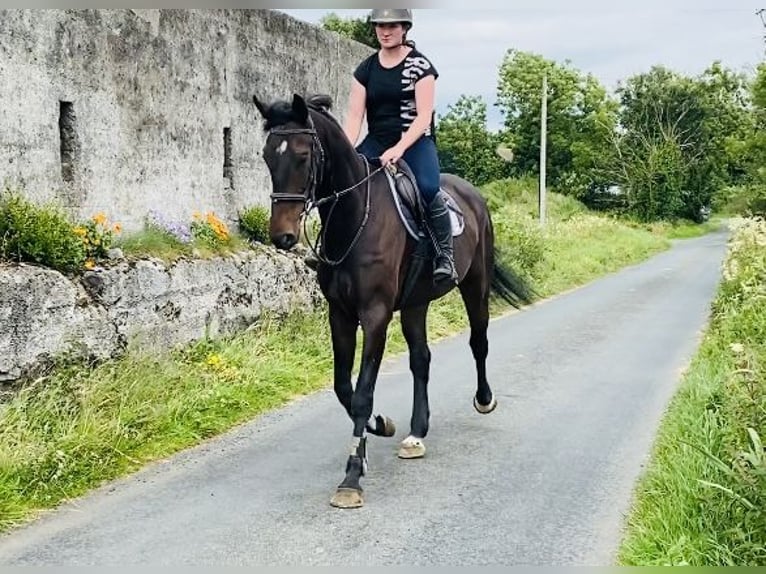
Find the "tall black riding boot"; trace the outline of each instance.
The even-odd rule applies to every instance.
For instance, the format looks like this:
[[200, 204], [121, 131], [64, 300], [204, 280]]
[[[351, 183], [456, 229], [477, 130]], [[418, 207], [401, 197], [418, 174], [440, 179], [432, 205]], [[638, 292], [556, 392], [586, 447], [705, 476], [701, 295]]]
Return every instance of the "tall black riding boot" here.
[[453, 250], [453, 239], [449, 211], [440, 192], [437, 194], [428, 206], [429, 215], [431, 226], [435, 236], [436, 246], [436, 252], [433, 275], [435, 284], [445, 280], [457, 282], [458, 276], [455, 268]]

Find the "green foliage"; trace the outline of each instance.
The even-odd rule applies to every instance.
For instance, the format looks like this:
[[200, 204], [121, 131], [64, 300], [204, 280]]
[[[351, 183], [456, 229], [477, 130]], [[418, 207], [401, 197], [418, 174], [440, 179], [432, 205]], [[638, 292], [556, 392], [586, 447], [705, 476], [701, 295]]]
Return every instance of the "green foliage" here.
[[766, 218], [766, 183], [757, 186], [753, 186], [752, 191], [749, 195], [747, 207], [745, 211], [745, 215]]
[[479, 97], [461, 96], [455, 104], [449, 106], [447, 114], [439, 118], [437, 144], [442, 171], [455, 174], [479, 186], [503, 177], [509, 173], [510, 168], [496, 153], [496, 147], [502, 143], [501, 135], [491, 133], [487, 130], [486, 105]]
[[542, 262], [545, 256], [545, 245], [543, 233], [536, 218], [537, 208], [532, 206], [533, 197], [536, 193], [534, 179], [528, 178], [523, 180], [507, 179], [492, 182], [482, 187], [481, 191], [492, 214], [496, 243], [503, 262], [518, 270], [524, 275], [531, 278], [535, 277], [538, 265]]
[[8, 260], [22, 261], [44, 265], [65, 272], [72, 272], [82, 267], [86, 257], [86, 248], [80, 236], [75, 232], [75, 228], [70, 218], [60, 206], [53, 204], [38, 205], [25, 199], [20, 195], [6, 190], [0, 196], [0, 258]]
[[543, 260], [546, 254], [545, 239], [539, 224], [528, 216], [519, 207], [507, 207], [502, 210], [503, 216], [498, 219], [495, 225], [495, 232], [497, 239], [498, 249], [502, 259], [528, 277], [535, 277], [537, 273], [537, 267]]
[[713, 191], [727, 183], [739, 183], [745, 180], [747, 167], [741, 152], [741, 143], [745, 141], [753, 130], [755, 117], [751, 107], [752, 99], [746, 75], [724, 68], [717, 60], [695, 79], [705, 113], [702, 123], [702, 146], [708, 172], [714, 179]]
[[514, 174], [539, 173], [541, 95], [543, 76], [547, 76], [548, 94], [547, 137], [547, 175], [550, 185], [563, 193], [585, 197], [589, 188], [610, 183], [603, 175], [604, 168], [609, 165], [611, 147], [609, 143], [616, 121], [617, 104], [607, 96], [606, 91], [592, 75], [585, 75], [570, 66], [568, 62], [561, 64], [546, 59], [536, 54], [509, 49], [500, 67], [497, 93], [498, 105], [504, 113], [509, 142], [515, 153]]
[[184, 257], [192, 256], [192, 245], [181, 241], [167, 230], [158, 227], [147, 222], [145, 228], [138, 232], [128, 234], [116, 241], [115, 245], [122, 249], [125, 256], [137, 258], [155, 257], [167, 262], [172, 262]]
[[670, 217], [700, 221], [703, 208], [710, 206], [717, 190], [741, 177], [744, 172], [738, 143], [744, 139], [749, 121], [745, 106], [746, 96], [746, 78], [714, 64], [698, 77], [690, 78], [659, 66], [652, 68], [649, 72], [631, 77], [618, 90], [621, 101], [620, 121], [622, 130], [613, 140], [620, 160], [612, 174], [628, 194], [628, 209], [636, 216], [646, 220]]
[[766, 211], [763, 206], [766, 184], [766, 63], [762, 63], [759, 67], [751, 85], [751, 96], [753, 104], [752, 117], [752, 128], [742, 144], [742, 153], [745, 157], [745, 167], [747, 174], [747, 181], [751, 187], [752, 194], [749, 212], [762, 214]]
[[[502, 217], [501, 211], [504, 206], [513, 205], [522, 209], [527, 216], [535, 220], [539, 219], [539, 181], [533, 177], [525, 177], [523, 178], [508, 178], [491, 182], [485, 185], [481, 189], [491, 211]], [[565, 221], [578, 214], [587, 213], [587, 207], [575, 198], [557, 193], [548, 193], [547, 198], [547, 216], [552, 219]]]
[[80, 237], [84, 245], [86, 256], [86, 267], [90, 267], [95, 264], [95, 261], [106, 257], [108, 252], [114, 241], [115, 234], [121, 232], [121, 226], [118, 224], [111, 225], [104, 213], [98, 213], [88, 221], [74, 228], [74, 232]]
[[144, 222], [144, 229], [132, 233], [120, 239], [119, 245], [127, 257], [157, 257], [167, 262], [172, 262], [184, 257], [205, 258], [224, 255], [249, 248], [239, 235], [230, 233], [227, 225], [212, 212], [205, 213], [194, 212], [191, 224], [168, 218], [158, 211], [152, 210], [147, 215]]
[[213, 248], [230, 242], [231, 236], [226, 224], [212, 212], [208, 212], [204, 217], [199, 213], [194, 213], [194, 218], [190, 226], [191, 233], [193, 238]]
[[269, 236], [270, 214], [268, 209], [259, 205], [254, 205], [242, 211], [239, 215], [239, 229], [251, 240], [266, 244], [269, 240]]
[[332, 12], [321, 18], [320, 24], [324, 29], [335, 32], [346, 38], [356, 41], [376, 49], [379, 47], [375, 31], [368, 18], [343, 18]]
[[731, 215], [749, 216], [751, 217], [758, 216], [766, 218], [766, 181], [763, 183], [758, 182], [735, 186], [728, 186], [720, 190], [716, 195], [714, 201], [714, 209], [722, 214]]
[[[504, 138], [516, 154], [509, 173], [516, 176], [539, 173], [541, 91], [543, 75], [548, 83], [547, 162], [548, 183], [557, 191], [577, 197], [590, 207], [623, 210], [645, 221], [668, 218], [703, 221], [716, 193], [727, 186], [757, 184], [749, 188], [757, 194], [766, 179], [766, 122], [766, 65], [762, 65], [749, 91], [747, 77], [715, 62], [697, 77], [688, 77], [660, 66], [626, 79], [617, 91], [618, 100], [612, 99], [594, 78], [571, 67], [567, 61], [561, 64], [532, 53], [509, 49], [499, 71], [497, 102], [504, 114]], [[750, 213], [759, 211], [760, 200], [755, 197]], [[488, 134], [482, 146], [487, 148], [492, 134]]]
[[752, 87], [753, 103], [761, 112], [766, 111], [766, 62], [759, 64], [757, 69], [755, 79], [753, 80]]
[[640, 144], [634, 143], [632, 147], [624, 150], [623, 158], [628, 159], [623, 166], [627, 176], [625, 182], [628, 187], [627, 208], [630, 214], [644, 221], [669, 220], [678, 218], [683, 209], [683, 199], [684, 187], [683, 174], [684, 162], [677, 139], [669, 135], [667, 139], [655, 141], [642, 140]]

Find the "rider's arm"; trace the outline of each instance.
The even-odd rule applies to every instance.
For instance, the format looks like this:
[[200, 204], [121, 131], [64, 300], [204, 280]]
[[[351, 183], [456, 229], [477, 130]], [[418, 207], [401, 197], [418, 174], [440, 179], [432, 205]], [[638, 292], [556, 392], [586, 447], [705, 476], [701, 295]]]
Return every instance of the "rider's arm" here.
[[427, 130], [430, 126], [434, 109], [435, 91], [435, 77], [431, 75], [424, 77], [415, 83], [416, 117], [401, 138], [399, 144], [406, 150], [420, 138]]
[[344, 125], [344, 131], [352, 145], [356, 145], [361, 129], [363, 120], [365, 115], [366, 89], [356, 78], [352, 78], [352, 85], [349, 97], [349, 103], [348, 110]]

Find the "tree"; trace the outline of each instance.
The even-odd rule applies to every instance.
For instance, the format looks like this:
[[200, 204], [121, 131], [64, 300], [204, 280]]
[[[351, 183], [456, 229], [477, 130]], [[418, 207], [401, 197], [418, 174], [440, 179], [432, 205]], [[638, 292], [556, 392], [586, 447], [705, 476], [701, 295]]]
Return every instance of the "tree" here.
[[753, 101], [756, 107], [762, 111], [766, 111], [766, 62], [759, 65], [755, 79], [753, 82], [752, 87]]
[[758, 68], [750, 86], [751, 102], [751, 119], [750, 130], [746, 137], [745, 148], [746, 146], [748, 180], [758, 179], [758, 173], [761, 173], [763, 181], [766, 182], [766, 63], [761, 63]]
[[324, 29], [335, 32], [346, 38], [365, 44], [373, 48], [378, 48], [378, 41], [373, 27], [369, 21], [369, 16], [365, 18], [343, 18], [332, 12], [321, 18], [320, 24]]
[[751, 99], [746, 75], [724, 68], [717, 60], [694, 80], [698, 89], [704, 114], [701, 124], [701, 134], [708, 171], [714, 175], [714, 185], [719, 188], [729, 184], [739, 184], [744, 180], [747, 171], [741, 146], [751, 128], [753, 118], [748, 109]]
[[447, 113], [439, 118], [437, 133], [437, 144], [442, 170], [460, 176], [476, 185], [481, 185], [506, 176], [509, 172], [507, 165], [496, 153], [495, 149], [502, 139], [502, 135], [492, 133], [487, 130], [486, 105], [480, 97], [461, 95], [457, 102], [449, 106]]
[[766, 63], [761, 63], [758, 68], [754, 79], [751, 85], [752, 111], [752, 130], [748, 135], [745, 141], [744, 148], [746, 156], [747, 176], [747, 182], [745, 190], [745, 210], [748, 214], [766, 217]]
[[608, 183], [604, 179], [604, 167], [609, 163], [604, 151], [610, 149], [609, 140], [616, 122], [617, 103], [606, 95], [606, 91], [592, 75], [585, 75], [567, 64], [559, 64], [536, 54], [509, 49], [500, 67], [497, 93], [498, 105], [504, 113], [505, 123], [514, 150], [516, 167], [522, 173], [539, 172], [541, 86], [543, 75], [547, 75], [548, 94], [547, 145], [548, 152], [547, 171], [549, 183], [559, 191], [584, 198], [591, 187]]
[[[620, 132], [615, 141], [620, 160], [618, 170], [622, 176], [621, 182], [628, 194], [628, 202], [635, 215], [643, 219], [672, 218], [700, 219], [704, 209], [710, 206], [715, 192], [744, 174], [737, 142], [742, 141], [747, 128], [744, 77], [723, 68], [716, 62], [697, 78], [686, 77], [661, 66], [655, 66], [648, 72], [631, 77], [617, 90], [620, 97]], [[667, 171], [671, 170], [678, 175], [667, 179]], [[648, 160], [657, 157], [664, 159], [658, 164]], [[662, 185], [653, 185], [658, 181], [666, 183]]]

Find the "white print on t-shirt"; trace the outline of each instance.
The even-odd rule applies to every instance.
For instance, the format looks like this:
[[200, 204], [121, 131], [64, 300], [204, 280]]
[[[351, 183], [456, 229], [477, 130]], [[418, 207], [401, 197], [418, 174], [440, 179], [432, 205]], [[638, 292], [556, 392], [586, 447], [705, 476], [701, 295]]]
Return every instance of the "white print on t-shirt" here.
[[[415, 84], [424, 74], [431, 67], [431, 63], [424, 57], [407, 57], [404, 63], [404, 67], [402, 73], [402, 89], [404, 93], [410, 92], [415, 90]], [[411, 125], [417, 114], [416, 102], [414, 98], [410, 99], [407, 98], [402, 100], [401, 104], [402, 132], [406, 131]], [[426, 130], [425, 135], [430, 135], [430, 127]]]

